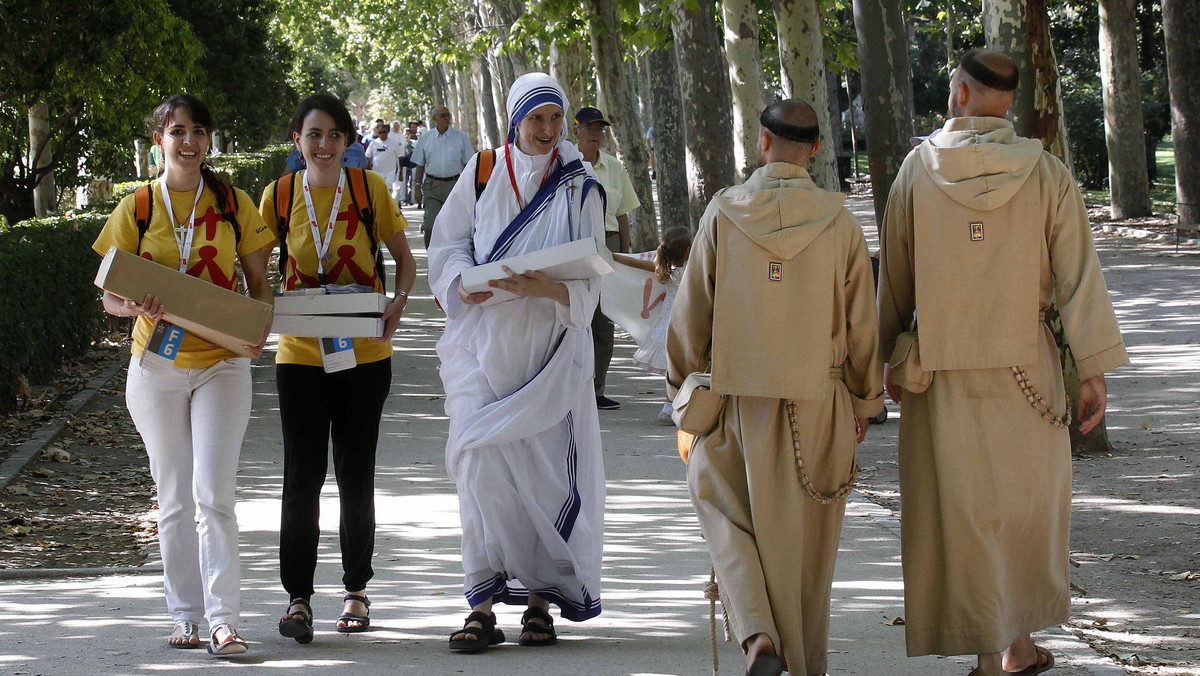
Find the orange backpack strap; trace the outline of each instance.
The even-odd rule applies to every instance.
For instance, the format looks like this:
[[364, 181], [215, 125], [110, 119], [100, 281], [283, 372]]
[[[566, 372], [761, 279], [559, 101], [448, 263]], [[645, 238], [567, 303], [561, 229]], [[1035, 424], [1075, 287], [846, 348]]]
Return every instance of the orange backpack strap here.
[[477, 163], [475, 175], [475, 195], [477, 201], [485, 189], [495, 165], [496, 149], [486, 149], [478, 153], [477, 158]]
[[287, 173], [274, 182], [274, 201], [276, 218], [280, 223], [281, 235], [286, 234], [287, 222], [291, 213], [293, 190], [295, 174]]
[[150, 184], [138, 187], [134, 192], [135, 221], [137, 226], [138, 232], [139, 252], [140, 250], [140, 243], [145, 234], [148, 229], [152, 216], [153, 208], [153, 197]]
[[366, 171], [360, 167], [345, 167], [349, 179], [351, 200], [357, 211], [360, 220], [368, 237], [377, 275], [381, 285], [386, 293], [386, 274], [381, 247], [375, 232], [375, 213], [367, 183]]
[[286, 289], [286, 267], [289, 259], [287, 247], [288, 225], [292, 208], [295, 173], [287, 173], [275, 181], [273, 185], [273, 197], [277, 222], [276, 227], [278, 234], [280, 251], [278, 264], [280, 276], [280, 289]]

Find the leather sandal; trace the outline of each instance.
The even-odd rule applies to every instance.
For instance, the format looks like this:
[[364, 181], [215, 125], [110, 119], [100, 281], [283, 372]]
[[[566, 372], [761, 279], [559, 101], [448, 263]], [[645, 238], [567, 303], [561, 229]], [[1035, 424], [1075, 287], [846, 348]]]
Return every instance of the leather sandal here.
[[168, 644], [171, 648], [178, 649], [195, 649], [199, 647], [198, 624], [194, 622], [183, 620], [175, 622], [173, 629], [168, 639]]
[[279, 632], [282, 636], [292, 638], [301, 645], [311, 643], [314, 637], [312, 609], [308, 600], [300, 597], [291, 599], [284, 617], [279, 620], [278, 627]]
[[[522, 625], [522, 636], [519, 640], [519, 645], [527, 647], [540, 647], [553, 645], [557, 643], [556, 631], [553, 625], [553, 619], [546, 610], [539, 607], [529, 607], [523, 614], [521, 619]], [[525, 633], [538, 634], [548, 634], [549, 638], [539, 639], [528, 639], [523, 637]]]
[[1050, 651], [1044, 648], [1034, 645], [1037, 658], [1034, 664], [1021, 671], [1015, 672], [1005, 672], [1016, 676], [1035, 676], [1051, 669], [1055, 663], [1054, 657]]
[[[368, 609], [366, 615], [360, 615], [348, 612], [343, 612], [337, 619], [336, 631], [340, 633], [358, 633], [367, 631], [370, 625], [369, 610], [371, 603], [365, 595], [347, 594], [343, 598], [343, 602], [356, 601], [361, 603]], [[361, 623], [357, 625], [349, 625], [351, 621]], [[342, 622], [346, 622], [343, 626]]]
[[[474, 611], [465, 619], [463, 628], [452, 633], [449, 643], [450, 650], [465, 653], [477, 653], [485, 650], [492, 645], [496, 645], [505, 642], [504, 632], [496, 627], [496, 618], [494, 613], [484, 613], [480, 611]], [[454, 640], [454, 636], [466, 634], [472, 638]], [[478, 622], [483, 627], [476, 627], [468, 626], [473, 622]]]
[[[230, 624], [220, 624], [212, 629], [207, 650], [209, 654], [215, 657], [227, 657], [247, 653], [248, 645]], [[224, 628], [226, 635], [224, 642], [218, 642], [217, 635]]]

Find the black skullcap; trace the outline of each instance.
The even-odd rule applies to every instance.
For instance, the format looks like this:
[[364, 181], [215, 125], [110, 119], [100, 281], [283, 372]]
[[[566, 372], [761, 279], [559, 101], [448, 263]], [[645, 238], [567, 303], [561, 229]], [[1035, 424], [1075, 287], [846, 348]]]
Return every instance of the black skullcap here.
[[1015, 67], [1010, 75], [1006, 76], [1001, 75], [982, 62], [978, 57], [979, 49], [973, 49], [965, 53], [961, 60], [960, 65], [968, 74], [982, 85], [995, 90], [1007, 92], [1016, 90], [1019, 82], [1019, 72]]
[[820, 136], [820, 129], [818, 125], [804, 126], [795, 125], [783, 120], [780, 114], [781, 108], [780, 102], [766, 106], [760, 117], [760, 124], [779, 138], [799, 143], [811, 144], [816, 142]]

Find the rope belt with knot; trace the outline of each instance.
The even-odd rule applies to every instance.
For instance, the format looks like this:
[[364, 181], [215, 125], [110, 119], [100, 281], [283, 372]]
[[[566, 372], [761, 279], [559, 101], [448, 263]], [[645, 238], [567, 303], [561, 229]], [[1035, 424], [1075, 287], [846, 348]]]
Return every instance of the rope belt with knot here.
[[[704, 597], [710, 602], [710, 623], [713, 666], [713, 676], [719, 676], [719, 660], [717, 642], [716, 617], [716, 604], [720, 599], [719, 587], [715, 577], [715, 569], [710, 568], [710, 580], [704, 587]], [[722, 603], [723, 626], [725, 642], [729, 642], [733, 640], [727, 611]]]

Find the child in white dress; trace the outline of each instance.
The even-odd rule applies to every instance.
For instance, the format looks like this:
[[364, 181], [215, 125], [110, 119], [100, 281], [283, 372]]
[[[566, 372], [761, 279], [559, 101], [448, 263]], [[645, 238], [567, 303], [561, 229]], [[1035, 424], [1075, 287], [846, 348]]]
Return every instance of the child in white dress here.
[[[687, 227], [673, 227], [666, 232], [658, 248], [653, 251], [630, 255], [613, 253], [614, 261], [654, 273], [666, 293], [658, 321], [649, 336], [639, 346], [633, 357], [634, 361], [644, 370], [659, 375], [665, 374], [667, 359], [665, 343], [671, 308], [678, 289], [691, 247], [692, 235]], [[671, 402], [667, 401], [659, 415], [660, 419], [669, 420], [673, 409]]]

